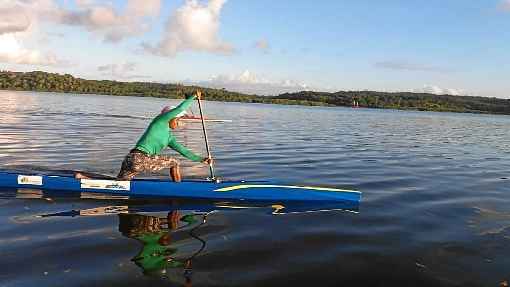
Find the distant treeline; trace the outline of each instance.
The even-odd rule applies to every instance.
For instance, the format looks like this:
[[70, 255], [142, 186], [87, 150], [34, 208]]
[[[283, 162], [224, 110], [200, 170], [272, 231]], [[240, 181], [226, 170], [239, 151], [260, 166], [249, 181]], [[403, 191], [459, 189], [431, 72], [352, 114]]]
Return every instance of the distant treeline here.
[[[356, 104], [360, 107], [423, 110], [428, 111], [441, 111], [510, 114], [510, 100], [505, 99], [467, 96], [435, 95], [433, 94], [404, 92], [392, 93], [369, 91], [343, 91], [331, 93], [306, 91], [294, 93], [286, 93], [276, 96], [266, 96], [250, 95], [228, 91], [223, 89], [200, 88], [204, 91], [207, 100], [235, 102], [306, 105], [341, 106], [352, 106]], [[74, 77], [68, 74], [63, 75], [38, 71], [25, 73], [19, 72], [0, 71], [0, 89], [11, 90], [100, 94], [127, 96], [139, 96], [169, 98], [183, 98], [185, 94], [190, 93], [200, 87], [177, 84], [168, 84], [145, 82], [123, 82], [107, 80], [87, 80]]]
[[351, 106], [355, 102], [361, 107], [399, 109], [404, 109], [426, 111], [451, 112], [487, 113], [498, 114], [510, 114], [510, 99], [466, 96], [439, 95], [424, 93], [398, 92], [393, 93], [369, 91], [343, 91], [331, 93], [315, 92], [305, 92], [280, 94], [277, 98], [290, 100], [299, 99], [304, 99], [314, 102], [319, 102], [335, 106]]
[[30, 72], [20, 72], [0, 71], [0, 90], [13, 90], [30, 91], [53, 92], [75, 93], [90, 94], [100, 94], [120, 96], [134, 96], [149, 97], [172, 98], [183, 98], [185, 94], [192, 93], [199, 87], [205, 94], [207, 100], [218, 101], [260, 103], [288, 104], [303, 105], [324, 105], [324, 103], [314, 103], [304, 100], [276, 99], [276, 98], [254, 95], [250, 95], [219, 89], [204, 88], [195, 86], [189, 86], [178, 84], [167, 84], [147, 82], [125, 82], [106, 80], [88, 80], [74, 77], [68, 74], [63, 75], [38, 71]]

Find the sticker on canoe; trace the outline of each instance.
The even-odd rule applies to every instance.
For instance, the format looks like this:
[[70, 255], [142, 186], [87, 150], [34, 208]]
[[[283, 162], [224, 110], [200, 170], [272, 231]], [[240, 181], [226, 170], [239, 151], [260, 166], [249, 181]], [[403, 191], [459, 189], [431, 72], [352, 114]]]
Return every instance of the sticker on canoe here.
[[221, 192], [227, 192], [241, 189], [258, 188], [275, 188], [296, 189], [302, 189], [316, 191], [342, 192], [361, 193], [357, 191], [347, 190], [346, 190], [331, 188], [316, 187], [298, 186], [276, 185], [253, 185], [248, 184], [244, 185], [239, 185], [233, 186], [217, 189], [214, 191]]
[[44, 184], [43, 183], [42, 176], [32, 176], [22, 175], [18, 175], [17, 180], [18, 184], [23, 185], [36, 185], [40, 186]]
[[81, 179], [80, 184], [81, 182], [81, 188], [84, 189], [100, 189], [104, 190], [125, 191], [130, 191], [130, 181], [125, 181], [105, 180], [85, 179]]

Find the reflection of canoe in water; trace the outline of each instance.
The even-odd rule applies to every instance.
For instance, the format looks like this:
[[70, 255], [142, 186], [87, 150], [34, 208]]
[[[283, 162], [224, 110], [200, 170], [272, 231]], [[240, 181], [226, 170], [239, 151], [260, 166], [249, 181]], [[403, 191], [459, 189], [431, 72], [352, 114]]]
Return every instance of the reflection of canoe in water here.
[[361, 192], [349, 190], [333, 188], [277, 184], [269, 182], [257, 181], [250, 182], [246, 181], [230, 181], [216, 182], [201, 180], [190, 180], [177, 183], [159, 179], [137, 179], [130, 181], [102, 180], [94, 179], [76, 179], [70, 175], [23, 173], [0, 171], [0, 188], [23, 188], [59, 191], [67, 193], [80, 193], [85, 192], [89, 193], [126, 196], [133, 197], [155, 197], [242, 201], [257, 201], [277, 203], [282, 202], [306, 202], [327, 203], [348, 201], [358, 203], [361, 199]]
[[[201, 122], [201, 117], [199, 116], [184, 114], [184, 115], [179, 117], [179, 120], [186, 122]], [[207, 122], [231, 122], [232, 120], [213, 119], [212, 119], [205, 117], [204, 116], [204, 121]]]
[[[251, 210], [266, 210], [276, 215], [283, 214], [334, 211], [358, 212], [359, 204], [354, 202], [347, 201], [343, 202], [323, 203], [299, 203], [293, 202], [282, 204], [271, 204], [260, 202], [247, 203], [233, 202], [219, 202], [198, 200], [174, 201], [167, 202], [159, 200], [139, 202], [131, 200], [126, 200], [124, 205], [105, 205], [105, 203], [100, 204], [96, 207], [84, 209], [75, 209], [39, 215], [38, 217], [73, 216], [104, 216], [129, 213], [156, 213], [176, 211], [188, 211], [196, 213], [209, 213], [218, 211]], [[39, 199], [46, 198], [57, 199], [59, 195], [53, 192], [39, 193], [32, 192], [31, 197], [26, 197], [23, 190], [20, 189], [17, 193], [16, 197], [27, 199]], [[119, 198], [111, 198], [117, 200]], [[120, 204], [120, 201], [115, 202]]]
[[[68, 216], [72, 217], [79, 216], [107, 216], [119, 214], [133, 214], [148, 213], [152, 214], [156, 213], [178, 211], [188, 211], [196, 213], [207, 213], [223, 211], [246, 210], [250, 209], [265, 210], [269, 211], [275, 215], [299, 213], [304, 213], [333, 211], [358, 212], [359, 204], [350, 202], [323, 204], [317, 203], [288, 203], [284, 205], [270, 205], [262, 203], [253, 203], [209, 202], [198, 201], [194, 202], [188, 202], [172, 202], [171, 204], [151, 203], [136, 204], [127, 202], [128, 205], [117, 205], [115, 206], [103, 205], [92, 208], [82, 209], [76, 209], [46, 214], [38, 215], [38, 217], [61, 217]], [[40, 198], [52, 198], [53, 194], [40, 194]]]

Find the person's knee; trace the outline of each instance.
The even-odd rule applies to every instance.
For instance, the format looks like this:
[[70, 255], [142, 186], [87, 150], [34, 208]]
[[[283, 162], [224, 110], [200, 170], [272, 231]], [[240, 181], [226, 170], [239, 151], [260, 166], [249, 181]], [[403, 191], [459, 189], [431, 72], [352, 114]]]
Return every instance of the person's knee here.
[[119, 174], [116, 179], [118, 181], [122, 181], [131, 180], [132, 177], [127, 176], [129, 175], [123, 174]]
[[180, 161], [176, 159], [171, 159], [170, 164], [169, 164], [171, 168], [178, 168], [176, 169], [180, 168]]

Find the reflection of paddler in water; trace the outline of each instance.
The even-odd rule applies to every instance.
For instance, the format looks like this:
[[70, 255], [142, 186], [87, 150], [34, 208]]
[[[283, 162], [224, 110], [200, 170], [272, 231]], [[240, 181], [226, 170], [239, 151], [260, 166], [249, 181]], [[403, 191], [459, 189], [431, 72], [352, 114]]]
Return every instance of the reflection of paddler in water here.
[[[166, 273], [167, 268], [183, 268], [187, 286], [191, 286], [191, 260], [199, 253], [197, 252], [191, 257], [184, 259], [177, 259], [174, 256], [178, 249], [171, 247], [171, 231], [176, 231], [179, 227], [179, 222], [183, 222], [186, 226], [197, 223], [196, 214], [191, 214], [180, 216], [179, 211], [170, 211], [166, 218], [136, 214], [119, 214], [119, 230], [124, 236], [135, 239], [143, 244], [143, 248], [132, 260], [135, 264], [143, 269], [144, 274], [149, 275], [162, 274]], [[205, 242], [195, 236], [192, 232], [197, 226], [189, 232], [191, 236], [200, 240], [203, 245], [199, 252], [203, 250]], [[205, 217], [203, 223], [205, 222]]]

